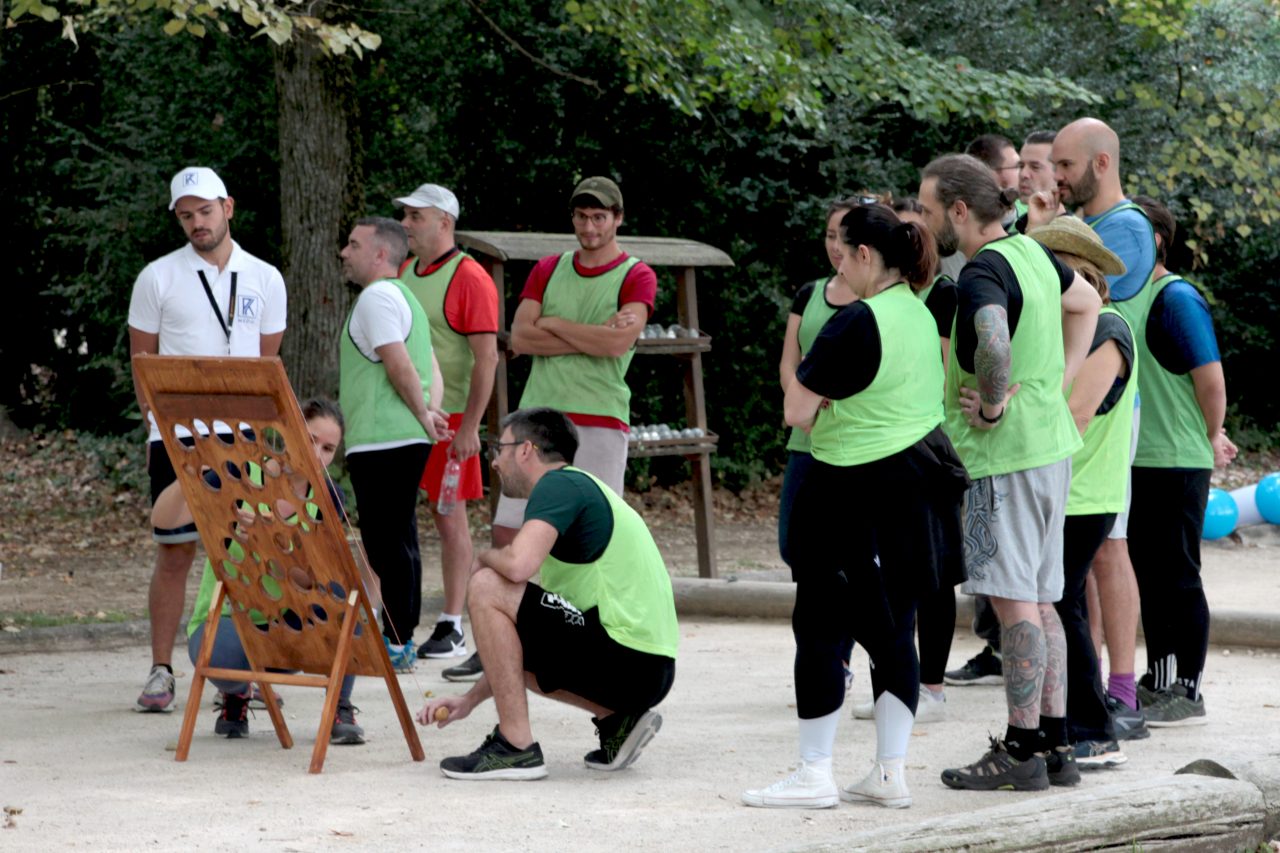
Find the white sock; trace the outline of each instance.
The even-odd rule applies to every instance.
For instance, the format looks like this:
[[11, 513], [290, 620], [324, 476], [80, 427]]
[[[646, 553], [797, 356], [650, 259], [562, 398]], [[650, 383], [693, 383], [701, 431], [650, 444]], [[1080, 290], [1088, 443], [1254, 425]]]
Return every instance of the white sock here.
[[450, 614], [442, 612], [439, 617], [438, 622], [444, 621], [448, 621], [452, 623], [457, 631], [461, 633], [462, 629], [462, 618], [461, 614]]
[[875, 717], [877, 740], [877, 760], [882, 761], [905, 758], [914, 721], [914, 716], [901, 700], [889, 691], [885, 691], [875, 701]]
[[799, 719], [799, 748], [801, 760], [808, 764], [825, 759], [830, 760], [833, 753], [833, 748], [840, 716], [839, 709], [827, 715], [813, 719]]

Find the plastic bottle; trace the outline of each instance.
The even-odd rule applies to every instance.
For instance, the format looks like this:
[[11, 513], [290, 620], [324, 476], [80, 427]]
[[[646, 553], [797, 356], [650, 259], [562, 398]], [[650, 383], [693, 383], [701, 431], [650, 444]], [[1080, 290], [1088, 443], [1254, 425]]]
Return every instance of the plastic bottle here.
[[451, 456], [445, 466], [441, 484], [440, 494], [437, 503], [436, 511], [443, 516], [451, 515], [457, 504], [461, 467], [460, 463], [456, 458]]

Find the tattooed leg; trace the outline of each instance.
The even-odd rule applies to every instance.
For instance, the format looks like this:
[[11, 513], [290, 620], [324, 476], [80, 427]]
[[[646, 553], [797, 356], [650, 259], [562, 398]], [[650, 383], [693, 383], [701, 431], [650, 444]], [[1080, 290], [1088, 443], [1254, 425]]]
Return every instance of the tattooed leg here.
[[1039, 725], [1041, 710], [1041, 696], [1045, 679], [1046, 659], [1045, 639], [1043, 629], [1030, 619], [1023, 619], [1012, 624], [1002, 619], [1001, 639], [1009, 725], [1034, 731]]
[[1065, 634], [1061, 621], [1053, 605], [1041, 604], [1039, 608], [1046, 649], [1046, 663], [1041, 698], [1040, 714], [1052, 717], [1065, 717], [1067, 705], [1067, 650]]

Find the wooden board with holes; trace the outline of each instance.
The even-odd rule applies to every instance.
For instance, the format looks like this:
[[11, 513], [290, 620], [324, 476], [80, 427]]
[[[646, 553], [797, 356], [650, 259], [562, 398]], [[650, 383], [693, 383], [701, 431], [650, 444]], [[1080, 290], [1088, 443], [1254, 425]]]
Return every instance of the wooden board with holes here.
[[[330, 498], [327, 475], [314, 454], [311, 438], [279, 358], [204, 358], [140, 355], [132, 359], [138, 384], [156, 422], [219, 583], [196, 667], [177, 752], [179, 762], [187, 758], [205, 679], [213, 677], [259, 683], [279, 739], [286, 749], [293, 743], [272, 695], [271, 684], [289, 684], [327, 688], [328, 692], [313, 751], [310, 772], [321, 771], [344, 675], [374, 676], [384, 680], [414, 761], [424, 759], [422, 748], [382, 641], [370, 596], [346, 537], [342, 514]], [[249, 670], [212, 669], [209, 665], [223, 601], [229, 602], [232, 622], [250, 662]]]

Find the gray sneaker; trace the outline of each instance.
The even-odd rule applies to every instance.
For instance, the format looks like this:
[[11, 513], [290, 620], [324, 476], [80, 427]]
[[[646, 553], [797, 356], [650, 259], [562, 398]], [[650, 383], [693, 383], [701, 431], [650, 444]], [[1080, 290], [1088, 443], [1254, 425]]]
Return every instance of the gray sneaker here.
[[1173, 684], [1167, 692], [1158, 693], [1156, 700], [1153, 704], [1143, 709], [1147, 725], [1152, 728], [1203, 725], [1207, 723], [1203, 697], [1193, 700], [1188, 697], [1186, 688], [1179, 684]]
[[484, 671], [478, 653], [473, 654], [462, 663], [458, 665], [444, 669], [441, 674], [444, 679], [455, 682], [473, 682], [478, 680]]
[[364, 729], [355, 722], [355, 715], [359, 710], [348, 700], [340, 699], [337, 708], [331, 731], [330, 744], [356, 745], [365, 743]]
[[151, 669], [143, 690], [136, 701], [135, 710], [148, 713], [169, 713], [175, 709], [175, 679], [172, 673], [162, 665], [155, 665]]

